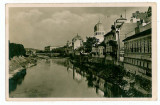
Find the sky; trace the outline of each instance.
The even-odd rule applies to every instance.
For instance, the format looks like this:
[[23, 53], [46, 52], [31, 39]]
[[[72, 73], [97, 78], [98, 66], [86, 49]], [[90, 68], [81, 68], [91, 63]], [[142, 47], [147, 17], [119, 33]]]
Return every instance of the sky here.
[[43, 50], [45, 46], [62, 46], [66, 44], [67, 40], [71, 41], [73, 37], [74, 37], [78, 34], [85, 40], [86, 37], [93, 36], [94, 34], [94, 27], [96, 23], [100, 20], [102, 23], [104, 27], [106, 33], [110, 31], [111, 27], [116, 19], [120, 17], [121, 13], [124, 18], [125, 16], [125, 9], [126, 11], [126, 19], [130, 19], [131, 15], [136, 11], [145, 12], [147, 11], [148, 7], [10, 7], [9, 10], [9, 38], [10, 42], [15, 43], [23, 44], [25, 48], [34, 48]]

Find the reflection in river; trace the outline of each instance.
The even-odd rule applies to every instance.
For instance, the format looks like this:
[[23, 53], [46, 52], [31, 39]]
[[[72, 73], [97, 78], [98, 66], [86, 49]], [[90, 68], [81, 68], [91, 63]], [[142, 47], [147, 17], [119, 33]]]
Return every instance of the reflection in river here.
[[103, 79], [96, 76], [91, 73], [85, 71], [88, 71], [84, 69], [88, 69], [90, 68], [81, 69], [77, 67], [73, 64], [68, 59], [62, 58], [64, 59], [60, 59], [56, 58], [58, 59], [40, 60], [39, 60], [37, 65], [26, 70], [27, 73], [19, 79], [14, 79], [14, 83], [11, 79], [9, 85], [10, 93], [10, 97], [121, 97], [123, 96], [123, 92], [119, 87], [114, 85], [110, 83], [105, 82]]

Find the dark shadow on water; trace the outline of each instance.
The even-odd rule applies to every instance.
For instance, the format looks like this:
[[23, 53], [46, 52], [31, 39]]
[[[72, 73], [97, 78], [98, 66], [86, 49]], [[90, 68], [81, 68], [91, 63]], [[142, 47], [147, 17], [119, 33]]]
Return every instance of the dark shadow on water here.
[[24, 69], [22, 70], [16, 74], [11, 78], [9, 80], [9, 93], [13, 91], [17, 88], [17, 85], [21, 85], [23, 80], [24, 80], [24, 78], [26, 74], [26, 69]]

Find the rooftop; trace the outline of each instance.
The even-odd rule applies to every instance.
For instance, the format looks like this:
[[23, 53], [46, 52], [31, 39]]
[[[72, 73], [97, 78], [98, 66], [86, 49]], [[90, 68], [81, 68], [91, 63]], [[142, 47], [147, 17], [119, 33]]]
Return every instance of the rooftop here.
[[123, 40], [124, 41], [125, 41], [139, 37], [144, 36], [148, 34], [151, 34], [152, 30], [151, 28], [142, 32], [140, 32], [134, 35], [130, 36]]

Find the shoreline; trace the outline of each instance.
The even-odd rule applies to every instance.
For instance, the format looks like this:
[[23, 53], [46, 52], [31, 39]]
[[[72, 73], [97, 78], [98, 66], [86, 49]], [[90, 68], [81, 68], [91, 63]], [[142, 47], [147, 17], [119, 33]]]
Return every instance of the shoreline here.
[[23, 70], [36, 65], [37, 63], [37, 58], [35, 57], [25, 57], [23, 56], [17, 57], [18, 56], [14, 57], [10, 60], [9, 61], [9, 79], [13, 78], [17, 73], [22, 71]]
[[[123, 84], [124, 83], [122, 82], [122, 84], [117, 84], [119, 82], [115, 83], [112, 83], [113, 85], [118, 85], [119, 87], [120, 88], [126, 92], [129, 93], [128, 95], [135, 93], [133, 92], [130, 93], [130, 91], [136, 91], [136, 94], [138, 91], [138, 94], [144, 94], [141, 96], [146, 97], [150, 97], [152, 96], [150, 92], [147, 91], [141, 87], [134, 83], [136, 81], [133, 79], [129, 77], [131, 76], [127, 76], [127, 73], [124, 77], [123, 75], [122, 81], [125, 81], [128, 83]], [[83, 66], [82, 70], [85, 66], [86, 67], [89, 68], [87, 72], [91, 72], [94, 76], [95, 75], [96, 78], [98, 78], [100, 79], [96, 79], [95, 83], [93, 83], [97, 85], [100, 84], [100, 88], [101, 87], [105, 88], [106, 87], [101, 85], [104, 85], [107, 81], [107, 83], [111, 83], [110, 81], [104, 77], [99, 76], [99, 72], [101, 72], [101, 70], [98, 72], [91, 69], [95, 68], [99, 69], [97, 67], [100, 63], [101, 65], [101, 62], [94, 62], [94, 60], [91, 60], [91, 62], [87, 62], [92, 64], [87, 64], [87, 63], [82, 61], [81, 63], [77, 64], [78, 60], [77, 62], [77, 59], [70, 59], [72, 63], [72, 64], [76, 64], [79, 69], [79, 67], [81, 68]], [[96, 67], [95, 65], [96, 63], [98, 64]], [[100, 82], [101, 78], [103, 81]], [[125, 79], [128, 78], [127, 80]], [[104, 65], [106, 65], [105, 63]]]

